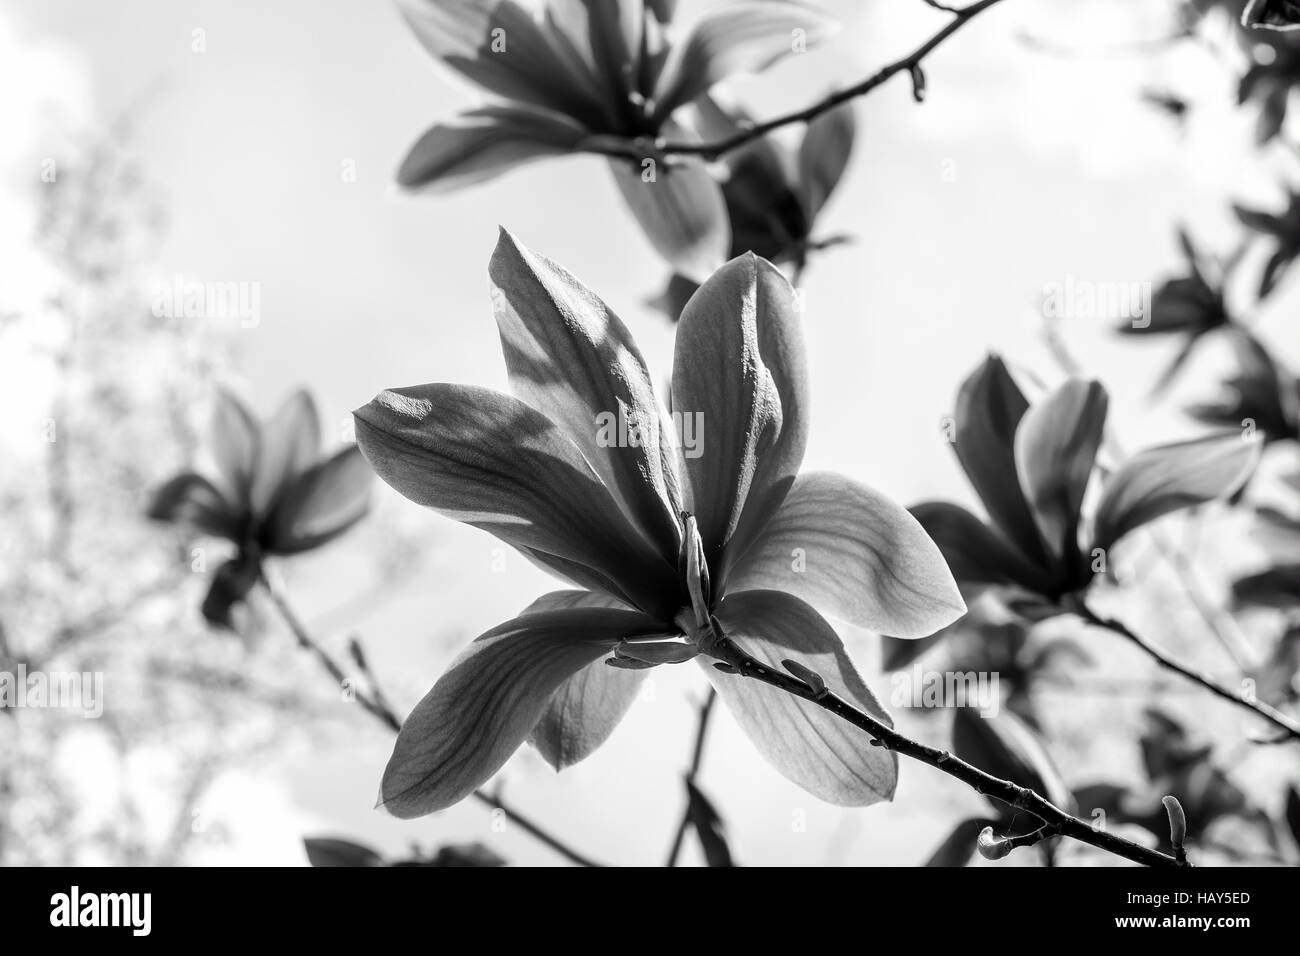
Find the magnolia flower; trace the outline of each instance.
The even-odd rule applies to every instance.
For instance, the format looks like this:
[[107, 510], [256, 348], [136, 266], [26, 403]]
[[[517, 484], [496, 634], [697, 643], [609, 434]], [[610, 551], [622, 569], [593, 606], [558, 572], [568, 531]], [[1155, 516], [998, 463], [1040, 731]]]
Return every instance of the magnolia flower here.
[[319, 417], [314, 402], [304, 390], [291, 394], [265, 425], [259, 424], [241, 401], [223, 389], [217, 396], [210, 448], [218, 474], [211, 478], [190, 470], [173, 477], [156, 491], [146, 513], [152, 519], [184, 525], [204, 533], [227, 539], [236, 545], [237, 553], [217, 570], [201, 611], [210, 623], [231, 628], [231, 607], [244, 599], [262, 576], [262, 559], [267, 555], [294, 555], [322, 546], [353, 526], [367, 513], [373, 476], [354, 444], [328, 457], [322, 457]]
[[745, 0], [709, 10], [679, 42], [670, 42], [666, 25], [675, 4], [625, 0], [546, 0], [532, 4], [508, 0], [399, 0], [402, 10], [421, 43], [434, 56], [475, 83], [498, 101], [432, 127], [412, 146], [397, 175], [401, 186], [447, 190], [491, 178], [528, 161], [570, 153], [627, 145], [638, 159], [611, 159], [610, 166], [620, 190], [654, 247], [680, 272], [700, 280], [723, 262], [730, 244], [722, 195], [704, 165], [692, 161], [671, 165], [658, 159], [653, 144], [658, 138], [690, 138], [678, 112], [730, 75], [761, 70], [786, 56], [809, 48], [833, 32], [834, 24], [825, 15], [787, 0]]
[[[851, 102], [817, 116], [807, 127], [796, 148], [771, 137], [762, 137], [727, 155], [721, 185], [730, 227], [731, 258], [751, 252], [778, 265], [791, 264], [797, 276], [805, 267], [811, 253], [847, 240], [844, 236], [815, 237], [816, 220], [845, 172], [856, 134], [856, 123]], [[706, 137], [719, 141], [738, 132], [749, 119], [741, 110], [725, 110], [709, 97], [702, 97], [697, 105]], [[686, 276], [676, 274], [656, 304], [675, 321], [699, 284]]]
[[1143, 317], [1142, 323], [1127, 319], [1116, 327], [1117, 332], [1128, 335], [1185, 335], [1185, 342], [1157, 382], [1155, 391], [1162, 390], [1185, 364], [1196, 345], [1208, 333], [1230, 326], [1233, 321], [1226, 304], [1223, 287], [1225, 277], [1223, 268], [1214, 269], [1215, 263], [1197, 250], [1189, 234], [1179, 229], [1179, 243], [1187, 264], [1185, 272], [1163, 282], [1152, 295], [1150, 314]]
[[1020, 599], [1018, 609], [1030, 617], [1048, 617], [1068, 611], [1068, 599], [1086, 589], [1096, 575], [1107, 571], [1109, 549], [1130, 532], [1164, 515], [1234, 493], [1252, 473], [1260, 446], [1236, 433], [1153, 448], [1134, 455], [1106, 478], [1090, 520], [1081, 512], [1103, 434], [1108, 402], [1106, 390], [1096, 381], [1071, 380], [1031, 407], [999, 358], [992, 356], [964, 383], [959, 393], [952, 438], [958, 458], [993, 523], [986, 523], [957, 504], [928, 502], [910, 509], [941, 548], [967, 600], [988, 588], [999, 588]]
[[[775, 769], [817, 797], [842, 805], [867, 805], [893, 795], [896, 759], [814, 704], [709, 665], [720, 632], [774, 668], [789, 658], [822, 675], [832, 690], [887, 721], [823, 613], [861, 627], [913, 636], [927, 635], [962, 614], [964, 606], [939, 552], [908, 512], [865, 486], [831, 473], [799, 474], [808, 427], [807, 370], [794, 290], [774, 266], [750, 254], [731, 261], [706, 282], [688, 304], [678, 330], [671, 390], [672, 419], [702, 421], [704, 438], [688, 456], [657, 402], [645, 362], [623, 322], [573, 276], [503, 232], [489, 268], [512, 396], [473, 386], [434, 384], [385, 391], [356, 412], [358, 443], [379, 476], [408, 498], [495, 535], [578, 589], [551, 592], [468, 646], [406, 720], [383, 778], [382, 801], [396, 816], [413, 817], [450, 806], [492, 776], [526, 738], [558, 769], [583, 759], [608, 737], [636, 695], [645, 668], [698, 658], [735, 718]], [[627, 441], [611, 442], [601, 425], [612, 414], [630, 422]]]

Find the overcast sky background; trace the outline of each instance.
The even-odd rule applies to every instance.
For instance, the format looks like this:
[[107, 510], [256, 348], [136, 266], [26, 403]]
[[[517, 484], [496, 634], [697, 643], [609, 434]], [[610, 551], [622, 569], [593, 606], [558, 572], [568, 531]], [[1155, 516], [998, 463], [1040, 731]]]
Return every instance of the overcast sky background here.
[[[240, 359], [227, 378], [265, 412], [293, 385], [308, 385], [340, 432], [349, 412], [384, 387], [445, 380], [505, 385], [485, 271], [499, 224], [578, 275], [626, 320], [665, 379], [673, 329], [646, 305], [667, 274], [625, 211], [600, 159], [585, 157], [545, 162], [447, 198], [400, 196], [390, 180], [406, 149], [429, 124], [477, 102], [478, 93], [430, 61], [388, 2], [333, 2], [9, 0], [0, 16], [0, 204], [0, 306], [25, 303], [40, 290], [27, 248], [39, 159], [58, 155], [69, 129], [101, 125], [142, 103], [133, 148], [164, 195], [172, 223], [156, 276], [261, 283], [263, 316], [257, 329], [236, 330]], [[1178, 263], [1173, 226], [1185, 220], [1211, 249], [1234, 244], [1228, 201], [1271, 202], [1279, 195], [1276, 167], [1251, 149], [1251, 119], [1232, 109], [1231, 51], [1187, 44], [1164, 56], [1116, 56], [1098, 47], [1169, 33], [1172, 4], [1009, 0], [949, 40], [928, 62], [929, 99], [918, 107], [902, 77], [859, 104], [859, 150], [821, 225], [859, 238], [816, 259], [805, 284], [814, 412], [807, 467], [839, 470], [909, 503], [937, 495], [968, 502], [971, 495], [938, 428], [960, 381], [992, 348], [1050, 380], [1058, 375], [1040, 341], [1042, 292], [1054, 281], [1150, 281]], [[526, 751], [506, 773], [508, 797], [581, 847], [616, 862], [658, 862], [672, 830], [702, 677], [693, 668], [663, 668], [606, 748], [558, 777]], [[727, 818], [744, 863], [919, 862], [975, 798], [923, 767], [905, 766], [897, 803], [856, 812], [821, 806], [771, 771], [722, 712], [718, 717], [701, 780]], [[370, 810], [389, 745], [381, 734], [361, 731], [329, 752], [296, 753], [276, 768], [224, 781], [210, 801], [236, 838], [210, 860], [298, 862], [303, 832], [355, 836], [389, 848], [482, 838], [519, 863], [554, 859], [518, 832], [492, 833], [486, 810], [468, 803], [429, 820], [399, 823]], [[494, 573], [495, 540], [424, 511], [383, 489], [379, 506], [432, 542], [427, 570], [362, 623], [378, 672], [390, 675], [401, 706], [412, 705], [459, 646], [555, 585], [514, 554]], [[910, 50], [943, 22], [919, 0], [828, 3], [845, 27], [833, 44], [734, 87], [759, 116], [799, 104]], [[1109, 335], [1105, 318], [1074, 316], [1062, 328], [1084, 365], [1104, 378], [1129, 442], [1181, 436], [1188, 425], [1144, 396], [1172, 343], [1125, 345]], [[312, 620], [346, 595], [356, 558], [329, 552], [286, 569], [302, 612]], [[39, 369], [15, 355], [0, 357], [0, 400], [37, 407]], [[1198, 106], [1185, 133], [1139, 99], [1151, 86], [1188, 93]], [[1044, 55], [1016, 39], [1023, 32], [1093, 52], [1066, 57]], [[854, 644], [865, 672], [877, 672], [877, 650], [869, 640]], [[12, 421], [2, 440], [16, 460], [29, 453]], [[192, 52], [193, 31], [202, 29], [207, 51]], [[683, 2], [683, 21], [708, 4]]]

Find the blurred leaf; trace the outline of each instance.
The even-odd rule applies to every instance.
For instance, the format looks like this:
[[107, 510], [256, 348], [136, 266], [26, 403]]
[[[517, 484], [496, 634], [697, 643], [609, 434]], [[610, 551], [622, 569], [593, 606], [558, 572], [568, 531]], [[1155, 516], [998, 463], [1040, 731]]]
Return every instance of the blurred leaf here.
[[425, 189], [434, 193], [445, 193], [493, 178], [526, 163], [575, 151], [588, 134], [581, 124], [561, 114], [524, 106], [489, 106], [467, 111], [451, 123], [439, 124], [427, 130], [410, 149], [397, 172], [397, 183], [408, 189]]
[[234, 512], [219, 490], [207, 479], [197, 473], [187, 472], [174, 477], [155, 491], [145, 513], [152, 520], [191, 526], [201, 532], [237, 541], [239, 534], [238, 520]]
[[935, 850], [924, 865], [928, 867], [963, 867], [967, 865], [974, 854], [980, 833], [987, 827], [996, 825], [997, 821], [985, 819], [974, 818], [961, 821]]
[[708, 867], [731, 867], [735, 865], [733, 861], [726, 837], [723, 821], [711, 803], [695, 785], [689, 778], [686, 783], [688, 797], [688, 819], [698, 836]]
[[431, 859], [417, 858], [395, 861], [390, 865], [397, 867], [498, 867], [506, 866], [506, 860], [484, 845], [478, 842], [465, 844], [452, 844], [441, 847]]
[[1291, 608], [1300, 603], [1300, 565], [1293, 564], [1270, 568], [1264, 571], [1233, 581], [1232, 592], [1234, 603], [1238, 605], [1253, 605], [1283, 609]]
[[655, 117], [663, 120], [678, 108], [707, 92], [717, 83], [733, 74], [758, 72], [787, 56], [803, 52], [836, 32], [839, 26], [822, 12], [792, 3], [764, 0], [712, 9], [697, 21], [685, 38], [673, 47], [654, 91]]
[[368, 513], [374, 473], [356, 445], [351, 445], [301, 474], [282, 494], [272, 515], [268, 516], [264, 544], [272, 553], [293, 554], [312, 549], [328, 542], [354, 525]]
[[308, 838], [303, 841], [310, 864], [314, 867], [376, 867], [384, 865], [383, 859], [377, 852], [369, 848], [347, 840], [330, 838]]
[[632, 164], [625, 160], [611, 160], [610, 167], [620, 191], [652, 246], [679, 273], [696, 282], [703, 282], [726, 261], [731, 245], [728, 215], [721, 188], [702, 164], [691, 162], [670, 166], [661, 162], [658, 167]]
[[856, 115], [851, 100], [817, 117], [809, 124], [798, 153], [799, 182], [804, 192], [807, 214], [810, 221], [816, 218], [842, 178], [852, 152], [856, 135]]
[[237, 507], [246, 509], [250, 499], [252, 482], [260, 452], [260, 427], [244, 403], [230, 391], [221, 388], [217, 394], [212, 423], [212, 452], [217, 466]]
[[[980, 711], [971, 707], [957, 708], [954, 718], [953, 733], [953, 752], [962, 759], [997, 777], [1030, 789], [1043, 796], [1057, 806], [1068, 810], [1072, 805], [1072, 794], [1037, 736], [1020, 718], [1008, 711], [988, 718], [981, 716]], [[990, 803], [1004, 819], [1012, 812], [1006, 805], [990, 799]]]
[[1288, 791], [1285, 806], [1285, 818], [1292, 837], [1298, 847], [1300, 847], [1300, 790], [1293, 786]]
[[214, 575], [207, 595], [201, 607], [201, 612], [206, 620], [214, 626], [234, 630], [232, 614], [233, 607], [244, 600], [256, 584], [261, 574], [261, 563], [257, 557], [249, 553], [242, 552], [222, 565]]
[[1131, 457], [1107, 481], [1096, 512], [1093, 547], [1107, 549], [1129, 532], [1168, 513], [1232, 495], [1249, 478], [1258, 460], [1262, 443], [1246, 440], [1241, 434], [1229, 434], [1148, 449]]

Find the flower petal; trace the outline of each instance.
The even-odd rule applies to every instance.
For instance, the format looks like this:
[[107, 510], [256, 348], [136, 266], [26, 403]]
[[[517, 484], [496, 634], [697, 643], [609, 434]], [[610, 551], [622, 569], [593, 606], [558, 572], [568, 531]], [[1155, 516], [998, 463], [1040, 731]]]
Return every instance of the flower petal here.
[[912, 507], [910, 511], [937, 545], [968, 601], [988, 585], [1019, 585], [1039, 594], [1050, 589], [1051, 579], [1045, 569], [1032, 565], [994, 529], [960, 506], [946, 502], [927, 502]]
[[256, 471], [261, 442], [260, 427], [252, 414], [239, 398], [226, 389], [218, 389], [212, 423], [212, 454], [236, 508], [247, 508], [250, 501], [253, 476]]
[[1053, 555], [1073, 567], [1079, 552], [1078, 531], [1081, 505], [1102, 439], [1109, 397], [1100, 383], [1072, 379], [1025, 413], [1015, 436], [1015, 453], [1019, 480], [1039, 528]]
[[634, 611], [599, 608], [575, 608], [522, 615], [480, 636], [460, 655], [405, 720], [384, 773], [381, 789], [381, 805], [396, 817], [409, 818], [428, 814], [455, 804], [496, 773], [538, 723], [560, 685], [582, 668], [605, 655], [624, 635], [646, 625], [648, 619]]
[[303, 473], [284, 491], [267, 523], [266, 547], [271, 553], [294, 554], [319, 547], [351, 528], [368, 513], [374, 473], [356, 445], [347, 447]]
[[610, 117], [604, 92], [582, 56], [573, 49], [567, 37], [552, 24], [538, 20], [533, 11], [513, 0], [399, 0], [399, 8], [423, 46], [433, 55], [494, 95], [566, 114], [585, 125], [601, 128]]
[[[532, 730], [529, 741], [547, 762], [558, 771], [587, 757], [606, 741], [640, 692], [646, 673], [640, 670], [621, 669], [608, 666], [603, 659], [598, 659], [565, 680], [553, 694], [544, 713]], [[628, 608], [616, 600], [598, 592], [569, 590], [552, 592], [541, 597], [524, 611], [524, 615], [547, 611], [583, 607]]]
[[707, 91], [714, 85], [732, 74], [758, 72], [787, 56], [802, 52], [835, 33], [839, 27], [834, 20], [816, 10], [777, 0], [753, 0], [710, 10], [698, 21], [680, 44], [675, 45], [661, 74], [655, 92], [656, 116], [661, 119]]
[[677, 591], [675, 570], [640, 537], [577, 447], [550, 419], [517, 399], [478, 387], [436, 384], [387, 391], [356, 412], [358, 445], [378, 475], [410, 500], [492, 533], [509, 544], [583, 566], [617, 584], [611, 594], [623, 594], [647, 612], [671, 615], [677, 608], [664, 605]]
[[230, 505], [217, 488], [207, 478], [189, 471], [176, 476], [155, 491], [146, 511], [147, 516], [154, 520], [191, 526], [204, 533], [237, 541], [240, 532], [238, 519]]
[[1252, 474], [1258, 462], [1263, 442], [1247, 440], [1239, 432], [1158, 447], [1135, 454], [1107, 480], [1096, 514], [1093, 547], [1106, 549], [1132, 530], [1168, 513], [1234, 494]]
[[[719, 672], [704, 658], [699, 658], [720, 696], [761, 753], [780, 773], [816, 797], [839, 806], [864, 806], [892, 798], [897, 779], [897, 760], [893, 753], [871, 745], [871, 736], [816, 705], [753, 679]], [[838, 635], [810, 605], [790, 595], [774, 591], [746, 591], [727, 596], [719, 607], [718, 617], [726, 634], [756, 659], [779, 670], [784, 659], [793, 659], [819, 674], [830, 689], [892, 727], [892, 721], [858, 674]]]
[[714, 587], [723, 588], [728, 563], [740, 557], [784, 498], [801, 464], [807, 437], [807, 374], [802, 330], [792, 288], [777, 268], [750, 253], [731, 261], [700, 287], [683, 312], [677, 333], [672, 386], [673, 416], [703, 416], [703, 432], [697, 455], [684, 460], [689, 483], [689, 509], [697, 516]]
[[690, 161], [670, 166], [651, 166], [656, 161], [648, 158], [636, 165], [622, 159], [611, 159], [609, 166], [622, 195], [654, 249], [679, 273], [701, 282], [725, 261], [731, 242], [727, 211], [721, 188], [702, 164]]
[[847, 166], [853, 147], [856, 134], [856, 116], [852, 103], [848, 102], [819, 116], [809, 124], [799, 149], [798, 159], [799, 181], [804, 192], [807, 217], [810, 223], [815, 219], [838, 184]]
[[[1073, 795], [1043, 744], [1031, 728], [1012, 711], [1005, 711], [994, 717], [986, 717], [976, 707], [964, 706], [956, 709], [953, 726], [953, 751], [956, 756], [1001, 779], [1005, 779], [1034, 791], [1062, 809], [1073, 812]], [[1005, 817], [1011, 809], [990, 799], [990, 804]]]
[[405, 188], [424, 188], [436, 193], [447, 192], [490, 179], [530, 161], [574, 152], [588, 132], [577, 122], [558, 113], [527, 107], [491, 106], [465, 112], [454, 123], [434, 125], [410, 149], [397, 173], [397, 182]]
[[[679, 502], [674, 461], [648, 368], [626, 325], [600, 299], [562, 267], [522, 246], [503, 229], [490, 264], [496, 316], [511, 387], [517, 397], [541, 412], [566, 431], [623, 508], [664, 555], [675, 561], [679, 542]], [[623, 423], [636, 427], [633, 435]]]
[[966, 607], [941, 552], [917, 520], [900, 506], [870, 488], [833, 473], [800, 474], [755, 544], [738, 560], [727, 585], [734, 590], [769, 589], [791, 592], [825, 613], [855, 625], [899, 637], [925, 637], [964, 615]]
[[999, 356], [991, 355], [960, 387], [955, 413], [954, 446], [958, 459], [993, 521], [1031, 562], [1045, 566], [1049, 556], [1018, 480], [1014, 448], [1016, 430], [1029, 405]]
[[321, 434], [318, 411], [309, 393], [299, 389], [289, 396], [264, 426], [260, 455], [252, 486], [251, 499], [254, 516], [265, 515], [289, 481], [309, 468], [320, 454]]

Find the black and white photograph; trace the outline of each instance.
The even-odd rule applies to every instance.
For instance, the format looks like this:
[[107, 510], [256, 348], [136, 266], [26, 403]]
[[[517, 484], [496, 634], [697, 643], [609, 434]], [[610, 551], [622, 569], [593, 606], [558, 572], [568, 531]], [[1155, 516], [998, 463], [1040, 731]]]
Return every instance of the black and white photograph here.
[[[248, 884], [306, 893], [424, 881], [266, 872], [283, 868], [876, 868], [902, 869], [898, 893], [955, 894], [992, 915], [1021, 893], [1054, 893], [1112, 938], [1157, 929], [1212, 933], [1219, 946], [1269, 924], [1246, 870], [1300, 867], [1300, 266], [1300, 2], [1256, 0], [5, 0], [0, 28], [0, 880], [29, 888], [16, 920], [35, 929], [194, 939], [193, 915], [162, 895], [212, 867], [248, 869]], [[996, 870], [1021, 891], [934, 869]]]

